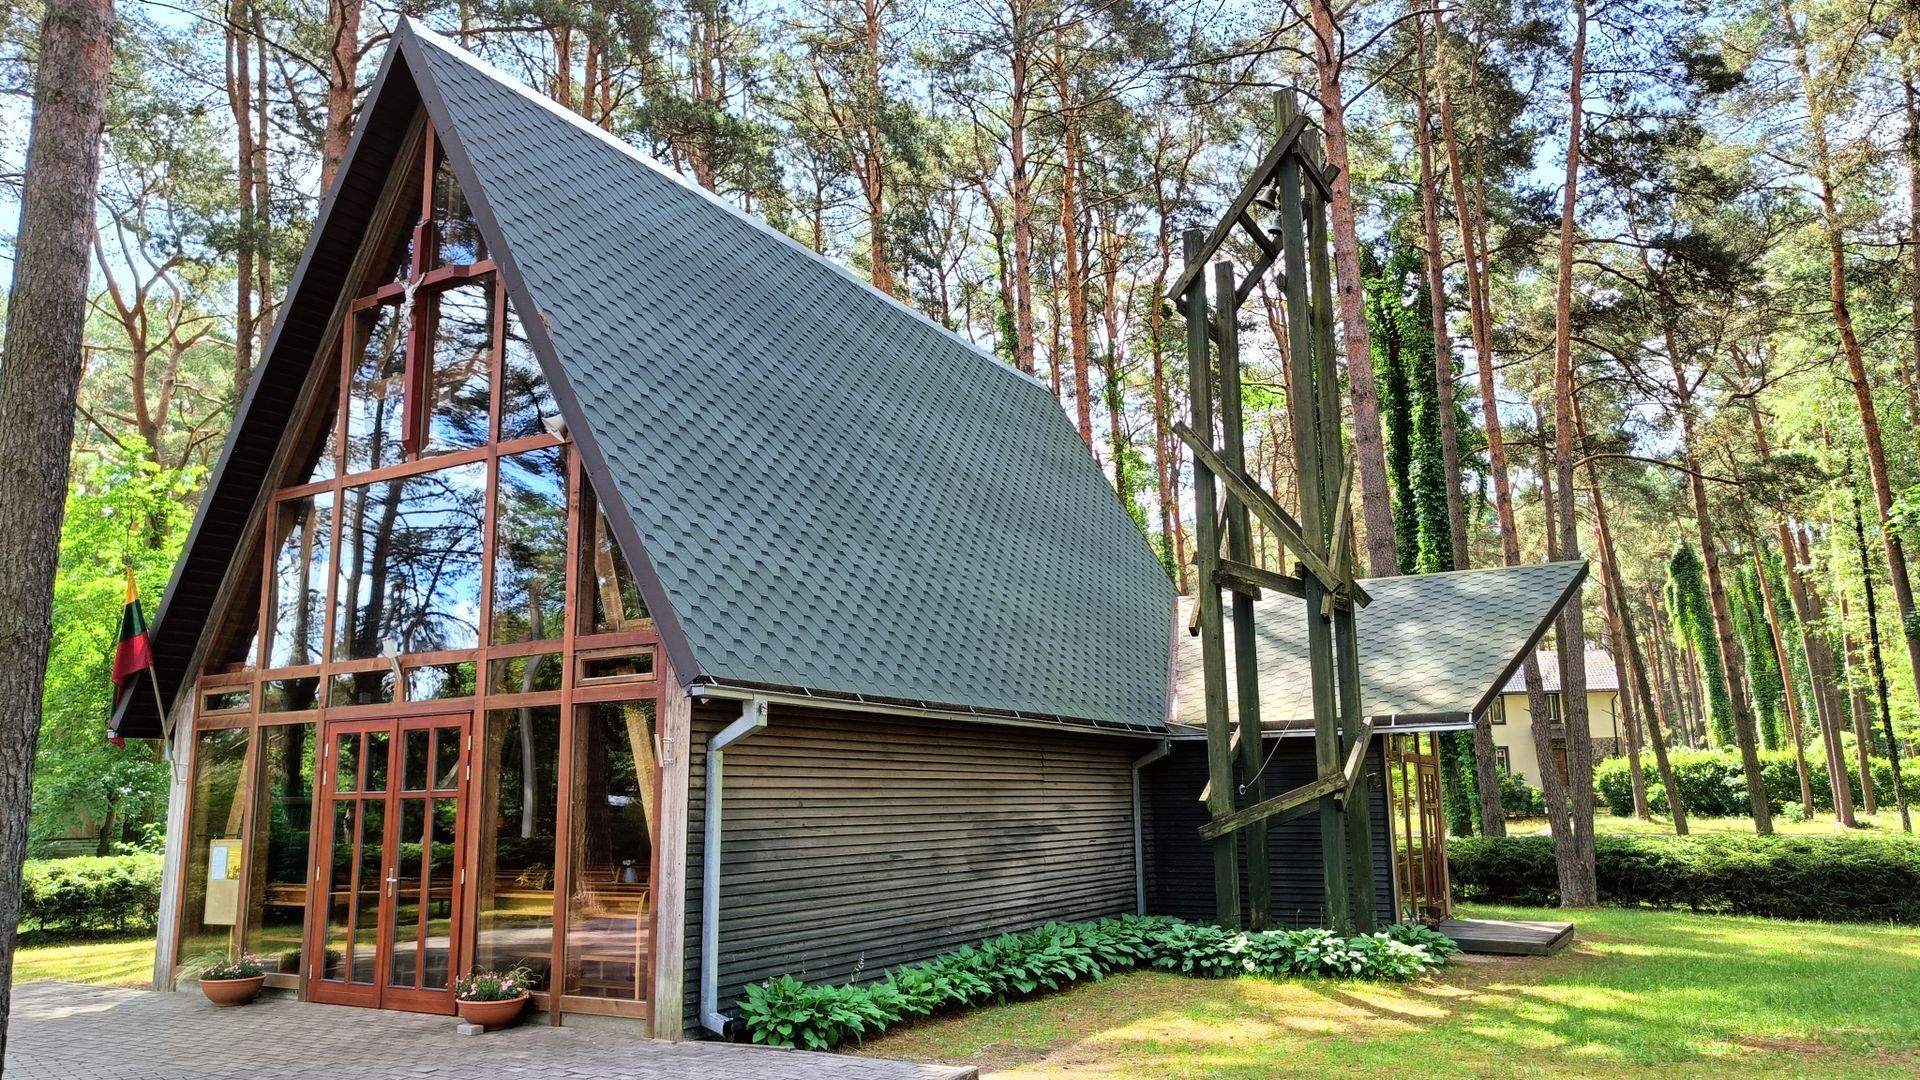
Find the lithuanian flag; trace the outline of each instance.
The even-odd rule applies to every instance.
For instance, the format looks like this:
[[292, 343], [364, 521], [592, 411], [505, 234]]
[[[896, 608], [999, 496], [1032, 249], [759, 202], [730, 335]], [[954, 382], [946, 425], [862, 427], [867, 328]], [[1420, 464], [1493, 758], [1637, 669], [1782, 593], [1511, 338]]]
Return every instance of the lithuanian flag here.
[[[140, 602], [133, 570], [130, 565], [127, 570], [126, 597], [121, 620], [112, 670], [112, 678], [118, 692], [124, 693], [135, 677], [143, 671], [151, 673], [153, 666], [153, 655], [146, 622]], [[115, 737], [112, 742], [119, 746], [123, 741]]]

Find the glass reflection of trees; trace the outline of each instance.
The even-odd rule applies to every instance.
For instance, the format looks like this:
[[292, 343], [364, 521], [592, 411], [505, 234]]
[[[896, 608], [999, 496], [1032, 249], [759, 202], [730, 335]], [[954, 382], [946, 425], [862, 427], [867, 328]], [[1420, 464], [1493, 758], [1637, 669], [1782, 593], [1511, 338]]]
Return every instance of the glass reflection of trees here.
[[494, 280], [489, 277], [438, 292], [432, 305], [430, 392], [431, 402], [424, 452], [430, 454], [484, 446], [487, 442], [490, 399], [489, 377], [493, 323]]
[[389, 647], [403, 653], [469, 649], [478, 645], [480, 570], [485, 503], [486, 463], [473, 463], [349, 489], [343, 509], [334, 660], [354, 660], [382, 656]]
[[500, 439], [504, 441], [546, 434], [558, 434], [560, 425], [558, 407], [518, 316], [509, 304], [506, 312], [502, 370]]
[[564, 448], [554, 447], [500, 458], [496, 504], [497, 526], [494, 549], [494, 586], [490, 636], [492, 645], [560, 637], [563, 631], [566, 590], [567, 515], [567, 456]]
[[487, 712], [485, 761], [490, 761], [481, 791], [475, 964], [499, 971], [523, 965], [531, 970], [535, 989], [546, 989], [551, 970], [560, 709], [552, 705]]
[[349, 375], [347, 431], [347, 472], [361, 472], [397, 463], [404, 459], [405, 344], [407, 333], [400, 305], [384, 303], [359, 316], [360, 347]]
[[268, 958], [270, 971], [299, 972], [301, 963], [317, 742], [315, 724], [278, 724], [260, 728], [254, 804], [253, 848], [246, 862], [249, 875], [249, 908], [245, 934], [245, 951]]
[[323, 491], [304, 498], [284, 501], [279, 505], [278, 544], [274, 567], [274, 592], [275, 612], [270, 634], [268, 666], [276, 668], [309, 664], [320, 662], [326, 598], [326, 571], [332, 532], [332, 493]]
[[486, 260], [487, 254], [484, 240], [474, 219], [471, 207], [443, 153], [437, 154], [438, 160], [434, 178], [431, 213], [432, 233], [436, 241], [432, 267], [472, 264]]
[[647, 700], [581, 706], [575, 713], [571, 844], [567, 939], [568, 993], [628, 1000], [646, 999], [649, 942], [647, 932], [656, 770], [653, 736], [657, 703]]

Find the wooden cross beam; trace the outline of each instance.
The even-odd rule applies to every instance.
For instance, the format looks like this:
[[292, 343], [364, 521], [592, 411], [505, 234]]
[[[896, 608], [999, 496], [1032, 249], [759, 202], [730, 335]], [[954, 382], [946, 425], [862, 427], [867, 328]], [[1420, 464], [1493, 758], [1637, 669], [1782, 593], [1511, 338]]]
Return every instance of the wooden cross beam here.
[[1231, 495], [1245, 505], [1276, 533], [1331, 594], [1338, 594], [1364, 606], [1372, 599], [1351, 575], [1340, 576], [1314, 549], [1319, 545], [1309, 545], [1304, 530], [1278, 502], [1242, 470], [1234, 469], [1204, 443], [1185, 423], [1176, 421], [1172, 429], [1192, 451], [1198, 464], [1221, 481]]
[[1344, 769], [1325, 774], [1308, 783], [1263, 801], [1215, 818], [1198, 830], [1203, 839], [1213, 840], [1259, 821], [1266, 821], [1295, 808], [1306, 808], [1315, 801], [1331, 795], [1343, 805], [1353, 797], [1363, 776], [1365, 752], [1372, 736], [1372, 718], [1364, 718], [1359, 725]]

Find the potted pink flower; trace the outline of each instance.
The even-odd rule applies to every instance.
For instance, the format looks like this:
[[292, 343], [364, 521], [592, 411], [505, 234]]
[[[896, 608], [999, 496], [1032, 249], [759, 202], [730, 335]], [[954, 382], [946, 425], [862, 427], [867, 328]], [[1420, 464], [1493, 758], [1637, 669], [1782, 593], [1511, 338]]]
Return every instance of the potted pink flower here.
[[247, 1004], [253, 1000], [263, 986], [268, 958], [242, 953], [235, 958], [216, 954], [199, 964], [196, 974], [200, 987], [208, 1000], [218, 1007], [230, 1007]]
[[458, 978], [455, 983], [455, 996], [459, 1015], [464, 1021], [492, 1030], [510, 1025], [517, 1020], [530, 999], [531, 973], [524, 967], [516, 967], [505, 972], [477, 970], [470, 975]]

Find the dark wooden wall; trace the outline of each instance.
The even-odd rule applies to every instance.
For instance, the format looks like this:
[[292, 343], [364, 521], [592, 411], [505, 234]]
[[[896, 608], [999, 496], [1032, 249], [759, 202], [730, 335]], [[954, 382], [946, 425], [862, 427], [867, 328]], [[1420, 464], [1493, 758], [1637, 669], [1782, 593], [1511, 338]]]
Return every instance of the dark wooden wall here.
[[[1154, 744], [1143, 739], [775, 706], [767, 728], [726, 751], [720, 978], [720, 1007], [728, 1011], [746, 984], [786, 973], [812, 982], [860, 979], [1002, 932], [1133, 911], [1135, 902], [1130, 764]], [[690, 756], [684, 986], [686, 1026], [697, 1029], [706, 741], [739, 714], [738, 706], [715, 702], [694, 707]]]
[[[1196, 832], [1209, 818], [1199, 796], [1208, 779], [1204, 740], [1176, 740], [1171, 755], [1145, 770], [1142, 780], [1148, 912], [1211, 922], [1215, 915], [1212, 854]], [[1299, 927], [1324, 925], [1324, 881], [1320, 859], [1320, 823], [1311, 813], [1269, 831], [1273, 914], [1278, 924]], [[1314, 778], [1313, 740], [1309, 737], [1282, 738], [1264, 775], [1269, 795], [1310, 782]], [[1375, 782], [1371, 789], [1376, 908], [1382, 921], [1390, 920], [1393, 897], [1385, 790]], [[1377, 777], [1383, 768], [1383, 744], [1376, 739], [1365, 768]], [[1241, 857], [1242, 911], [1246, 910], [1244, 850]]]

